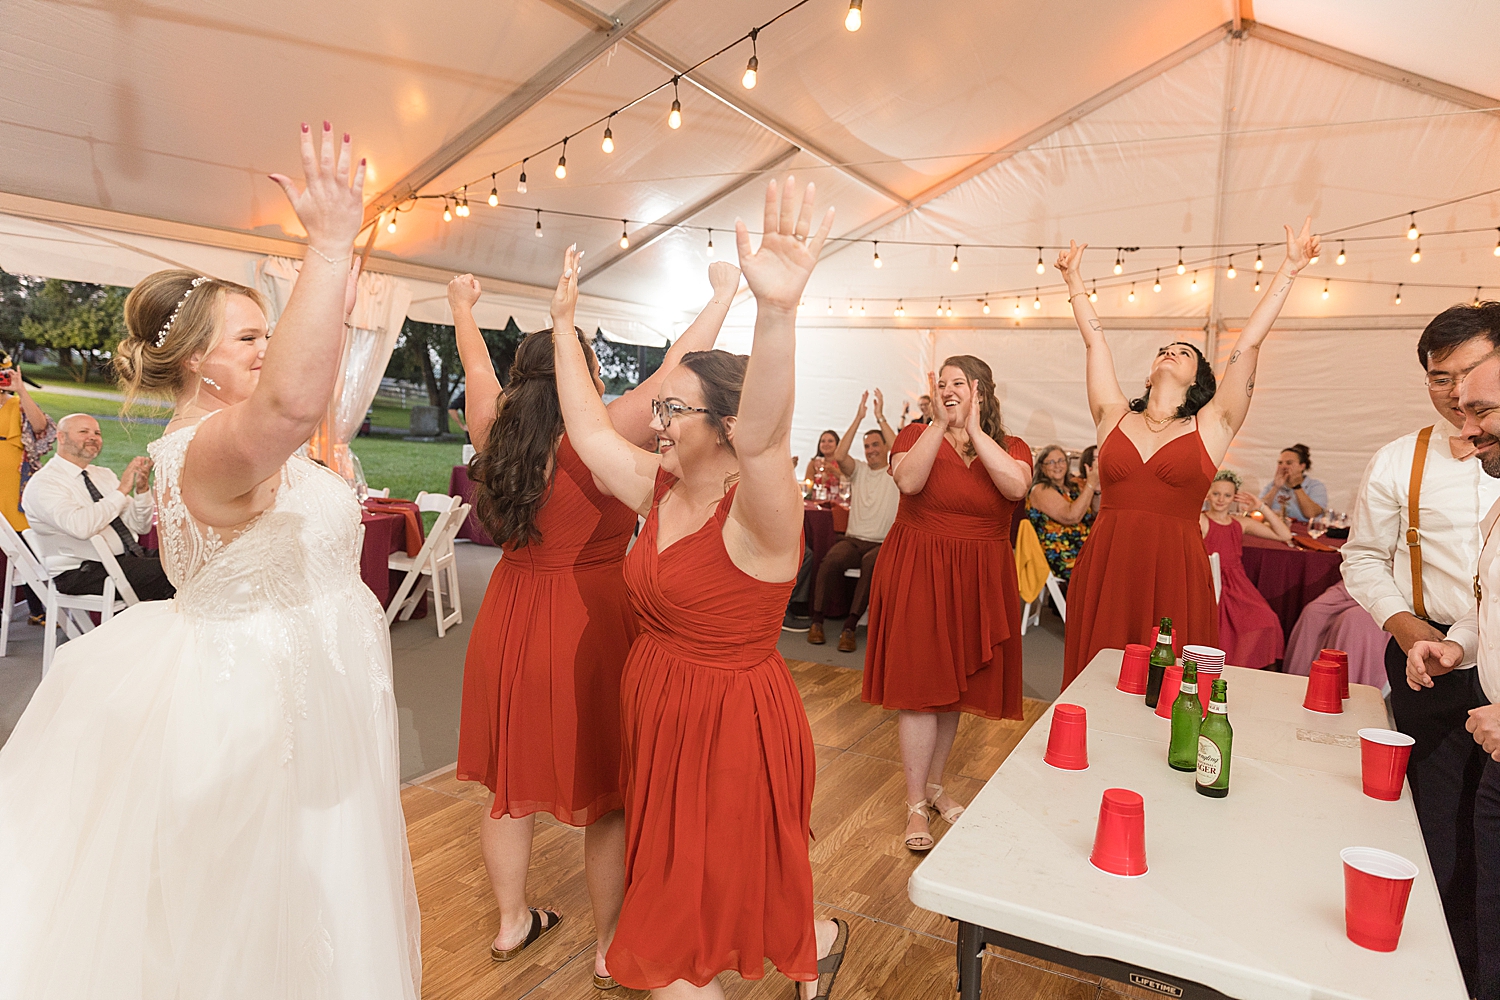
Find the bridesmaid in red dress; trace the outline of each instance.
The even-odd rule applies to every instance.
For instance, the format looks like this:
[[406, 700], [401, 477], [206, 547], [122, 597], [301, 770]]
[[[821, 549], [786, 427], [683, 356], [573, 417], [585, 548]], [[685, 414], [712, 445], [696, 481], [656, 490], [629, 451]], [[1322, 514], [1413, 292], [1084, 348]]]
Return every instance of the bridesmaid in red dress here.
[[1197, 520], [1211, 480], [1248, 412], [1261, 345], [1284, 304], [1296, 276], [1319, 252], [1319, 237], [1311, 234], [1309, 218], [1299, 234], [1286, 229], [1287, 255], [1235, 343], [1221, 380], [1196, 345], [1177, 341], [1160, 348], [1148, 374], [1144, 395], [1130, 401], [1120, 386], [1102, 326], [1089, 301], [1079, 269], [1086, 244], [1071, 243], [1055, 263], [1067, 281], [1072, 308], [1087, 349], [1087, 388], [1090, 411], [1096, 426], [1102, 492], [1100, 513], [1075, 565], [1069, 587], [1063, 687], [1067, 687], [1099, 651], [1148, 641], [1150, 630], [1161, 616], [1169, 616], [1185, 643], [1218, 645], [1218, 618], [1209, 564]]
[[943, 776], [962, 710], [993, 719], [1022, 719], [1022, 660], [1020, 602], [1010, 531], [1013, 513], [1032, 482], [1031, 451], [1022, 439], [1005, 434], [990, 367], [977, 357], [963, 355], [947, 358], [936, 376], [929, 374], [934, 405], [931, 424], [910, 424], [901, 431], [891, 449], [891, 470], [901, 494], [897, 516], [881, 550], [871, 590], [863, 701], [896, 710], [907, 792], [907, 826], [903, 844], [914, 852], [930, 850], [929, 808], [952, 824], [964, 809], [943, 791]]
[[[1230, 664], [1258, 669], [1274, 664], [1284, 653], [1284, 638], [1281, 621], [1245, 572], [1242, 558], [1244, 534], [1290, 544], [1293, 534], [1287, 523], [1256, 496], [1244, 492], [1238, 474], [1222, 469], [1216, 475], [1208, 493], [1208, 509], [1199, 516], [1206, 551], [1219, 554], [1221, 583], [1218, 603], [1219, 647], [1223, 649]], [[1237, 502], [1249, 513], [1260, 511], [1264, 521], [1230, 511]]]
[[[526, 881], [536, 814], [546, 811], [565, 824], [585, 827], [585, 869], [597, 931], [595, 986], [612, 988], [605, 960], [623, 897], [624, 831], [620, 785], [619, 675], [637, 630], [622, 576], [623, 559], [637, 520], [634, 512], [602, 491], [565, 436], [554, 380], [551, 330], [531, 334], [519, 344], [504, 399], [472, 310], [481, 290], [470, 274], [452, 280], [448, 293], [466, 374], [470, 433], [479, 452], [474, 461], [479, 516], [505, 553], [497, 564], [472, 631], [465, 664], [457, 777], [483, 783], [495, 796], [480, 829], [481, 848], [500, 912], [500, 927], [491, 946], [492, 959], [507, 962], [561, 921], [560, 913], [526, 906]], [[738, 268], [719, 261], [708, 269], [714, 298], [668, 353], [661, 368], [636, 389], [610, 404], [610, 420], [635, 441], [652, 440], [650, 402], [661, 383], [686, 352], [713, 344], [738, 284]], [[586, 355], [594, 392], [604, 392], [592, 351], [581, 347]]]
[[[814, 920], [808, 843], [816, 761], [810, 730], [796, 687], [775, 645], [802, 554], [802, 504], [790, 450], [797, 304], [833, 221], [830, 210], [809, 240], [814, 187], [799, 200], [789, 178], [783, 198], [768, 184], [762, 243], [753, 255], [745, 225], [736, 223], [739, 261], [758, 305], [751, 357], [711, 351], [690, 355], [663, 382], [656, 403], [657, 455], [636, 447], [616, 433], [587, 381], [583, 353], [573, 337], [554, 337], [560, 396], [570, 438], [585, 462], [611, 493], [648, 518], [626, 564], [626, 584], [642, 625], [621, 677], [624, 786], [627, 830], [626, 895], [607, 963], [618, 982], [662, 998], [723, 997], [716, 976], [726, 969], [759, 980], [767, 959], [801, 987], [803, 997], [828, 997], [848, 940], [844, 921]], [[576, 255], [570, 251], [557, 295], [566, 308], [576, 297]]]

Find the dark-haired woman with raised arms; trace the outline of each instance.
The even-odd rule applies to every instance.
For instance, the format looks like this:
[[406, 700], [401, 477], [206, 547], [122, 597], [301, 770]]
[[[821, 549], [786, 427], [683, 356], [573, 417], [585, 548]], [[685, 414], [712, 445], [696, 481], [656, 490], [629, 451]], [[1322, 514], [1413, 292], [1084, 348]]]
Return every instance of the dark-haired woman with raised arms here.
[[[559, 395], [570, 441], [606, 490], [647, 520], [625, 563], [625, 580], [641, 628], [620, 678], [626, 830], [626, 895], [607, 963], [619, 983], [665, 998], [722, 998], [716, 975], [730, 969], [747, 979], [760, 979], [767, 959], [801, 986], [803, 998], [828, 997], [849, 935], [843, 921], [814, 921], [808, 838], [816, 762], [808, 721], [795, 685], [777, 649], [781, 623], [802, 556], [802, 502], [791, 457], [796, 308], [833, 222], [830, 210], [813, 233], [813, 185], [800, 199], [790, 178], [782, 197], [774, 180], [767, 187], [762, 243], [754, 254], [744, 222], [737, 222], [738, 260], [758, 306], [749, 359], [717, 350], [690, 354], [662, 381], [654, 402], [657, 451], [642, 449], [619, 434], [589, 383], [584, 352], [574, 337], [554, 335]], [[577, 257], [569, 252], [554, 303], [554, 323], [561, 327], [577, 298]]]
[[[562, 921], [561, 913], [527, 906], [526, 881], [537, 812], [548, 812], [566, 825], [585, 828], [584, 861], [596, 929], [595, 985], [604, 990], [614, 986], [605, 961], [623, 895], [624, 831], [620, 785], [619, 676], [637, 629], [625, 590], [622, 566], [637, 514], [602, 490], [565, 435], [554, 370], [552, 329], [531, 333], [518, 346], [504, 396], [472, 311], [482, 291], [471, 274], [453, 278], [448, 293], [466, 377], [469, 432], [478, 451], [471, 465], [480, 519], [503, 548], [471, 635], [465, 664], [457, 777], [482, 783], [494, 796], [479, 830], [482, 852], [501, 920], [490, 950], [494, 961], [508, 961]], [[739, 269], [723, 261], [708, 267], [713, 299], [668, 352], [660, 369], [607, 407], [611, 426], [634, 444], [652, 443], [651, 402], [663, 381], [687, 353], [712, 347], [738, 287]], [[596, 356], [577, 332], [593, 393], [603, 394]], [[573, 331], [571, 309], [562, 329]]]
[[1235, 343], [1222, 378], [1216, 380], [1212, 367], [1197, 346], [1179, 341], [1160, 348], [1147, 376], [1143, 396], [1129, 400], [1118, 381], [1111, 352], [1079, 272], [1085, 244], [1072, 243], [1055, 261], [1067, 282], [1072, 308], [1087, 349], [1086, 383], [1090, 410], [1097, 429], [1099, 473], [1102, 488], [1100, 513], [1075, 565], [1069, 589], [1063, 685], [1065, 689], [1099, 651], [1146, 641], [1159, 616], [1169, 616], [1186, 643], [1217, 644], [1218, 618], [1210, 567], [1199, 526], [1199, 513], [1218, 466], [1249, 411], [1260, 347], [1286, 300], [1296, 275], [1318, 254], [1319, 240], [1307, 219], [1299, 234], [1286, 225], [1287, 255]]

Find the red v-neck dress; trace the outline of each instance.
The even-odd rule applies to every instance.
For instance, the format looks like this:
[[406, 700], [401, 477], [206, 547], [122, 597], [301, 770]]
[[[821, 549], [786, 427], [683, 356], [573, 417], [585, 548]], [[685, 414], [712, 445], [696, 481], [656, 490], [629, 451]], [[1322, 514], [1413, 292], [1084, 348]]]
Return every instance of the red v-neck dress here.
[[[949, 441], [944, 440], [922, 491], [901, 496], [897, 515], [877, 558], [870, 593], [868, 637], [862, 700], [891, 709], [937, 712], [964, 711], [994, 719], [1022, 719], [1022, 649], [1018, 581], [1009, 529], [1018, 502], [1005, 499], [978, 458], [967, 466]], [[901, 430], [891, 450], [893, 455], [909, 451], [928, 426], [913, 424]], [[1005, 441], [1008, 454], [1029, 466], [1032, 452], [1022, 439], [1011, 436]]]
[[1146, 643], [1161, 616], [1170, 616], [1182, 644], [1219, 645], [1218, 612], [1214, 596], [1211, 570], [1198, 518], [1216, 470], [1195, 423], [1194, 430], [1165, 444], [1145, 463], [1135, 445], [1117, 424], [1098, 452], [1102, 488], [1100, 513], [1074, 567], [1068, 590], [1063, 688], [1067, 687], [1101, 649], [1122, 649], [1127, 643]]
[[598, 490], [591, 474], [564, 435], [557, 448], [552, 489], [535, 520], [544, 540], [521, 547], [505, 543], [471, 633], [463, 675], [457, 775], [459, 780], [481, 782], [495, 794], [492, 815], [520, 817], [541, 811], [573, 826], [586, 826], [621, 806], [619, 688], [621, 671], [636, 633], [635, 616], [625, 591], [622, 566], [637, 514]]
[[794, 980], [817, 978], [809, 843], [816, 760], [807, 717], [791, 675], [776, 647], [794, 580], [774, 584], [754, 579], [732, 564], [722, 533], [738, 487], [732, 486], [704, 526], [658, 553], [658, 506], [675, 479], [659, 472], [652, 511], [625, 564], [625, 581], [641, 627], [622, 674], [623, 782], [626, 812], [626, 888], [619, 924], [606, 960], [615, 980], [632, 989], [654, 989], [682, 979], [701, 987], [725, 969], [749, 979], [762, 978], [765, 958]]

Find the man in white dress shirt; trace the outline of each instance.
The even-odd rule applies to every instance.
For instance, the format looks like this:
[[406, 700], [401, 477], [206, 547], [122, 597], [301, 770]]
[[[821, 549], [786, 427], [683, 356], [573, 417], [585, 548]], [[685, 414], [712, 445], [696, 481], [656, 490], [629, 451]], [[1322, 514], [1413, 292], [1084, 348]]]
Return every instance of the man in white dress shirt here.
[[102, 534], [139, 599], [144, 601], [168, 599], [175, 593], [156, 556], [140, 549], [138, 536], [150, 530], [154, 504], [149, 487], [150, 460], [140, 456], [131, 460], [118, 478], [111, 469], [90, 464], [102, 449], [102, 437], [97, 420], [86, 414], [70, 414], [58, 422], [57, 454], [32, 476], [23, 494], [23, 505], [43, 551], [36, 554], [45, 560], [60, 592], [71, 594], [101, 594], [107, 573], [90, 539]]
[[1349, 594], [1392, 636], [1385, 655], [1396, 727], [1416, 740], [1408, 767], [1408, 779], [1456, 951], [1467, 980], [1472, 984], [1475, 971], [1473, 803], [1484, 759], [1465, 727], [1469, 710], [1487, 701], [1471, 671], [1441, 677], [1433, 687], [1415, 691], [1406, 684], [1407, 654], [1418, 640], [1439, 641], [1473, 604], [1472, 579], [1480, 553], [1479, 521], [1500, 496], [1500, 482], [1484, 474], [1473, 444], [1459, 432], [1466, 420], [1459, 404], [1460, 387], [1471, 369], [1493, 356], [1500, 343], [1500, 311], [1458, 305], [1435, 317], [1422, 334], [1417, 351], [1432, 404], [1439, 417], [1428, 431], [1418, 487], [1418, 532], [1410, 534], [1411, 487], [1420, 430], [1404, 436], [1381, 448], [1370, 461], [1357, 498], [1349, 539], [1342, 551], [1342, 574]]
[[[1422, 640], [1413, 644], [1408, 657], [1406, 685], [1414, 691], [1430, 692], [1448, 678], [1468, 676], [1482, 687], [1481, 704], [1468, 710], [1465, 728], [1480, 755], [1482, 769], [1471, 808], [1476, 860], [1477, 975], [1468, 983], [1477, 1000], [1500, 1000], [1500, 559], [1500, 540], [1493, 537], [1494, 527], [1500, 520], [1500, 506], [1490, 510], [1481, 523], [1482, 549], [1472, 583], [1471, 606], [1441, 642]], [[1461, 399], [1467, 419], [1462, 432], [1475, 444], [1486, 475], [1500, 479], [1500, 357], [1493, 357], [1474, 368], [1462, 386]]]

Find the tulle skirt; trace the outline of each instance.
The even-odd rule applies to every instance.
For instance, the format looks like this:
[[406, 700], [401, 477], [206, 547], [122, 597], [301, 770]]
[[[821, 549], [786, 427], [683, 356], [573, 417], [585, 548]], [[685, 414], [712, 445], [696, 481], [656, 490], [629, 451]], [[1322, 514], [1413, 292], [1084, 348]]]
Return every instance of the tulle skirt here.
[[64, 1000], [187, 998], [415, 1000], [420, 990], [419, 918], [400, 802], [395, 708], [390, 679], [389, 641], [371, 594], [350, 588], [290, 613], [267, 611], [208, 622], [181, 613], [174, 601], [140, 604], [61, 649], [0, 756], [0, 997]]

